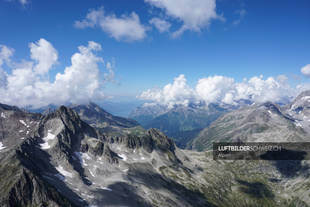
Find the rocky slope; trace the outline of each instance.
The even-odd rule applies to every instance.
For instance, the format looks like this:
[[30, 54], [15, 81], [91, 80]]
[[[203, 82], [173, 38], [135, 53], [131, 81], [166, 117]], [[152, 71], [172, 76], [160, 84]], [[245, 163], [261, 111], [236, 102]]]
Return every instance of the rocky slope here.
[[[248, 206], [309, 206], [309, 165], [308, 161], [294, 162], [254, 161], [213, 161], [211, 152], [197, 152], [178, 149], [172, 140], [158, 130], [154, 129], [147, 130], [132, 128], [123, 128], [126, 132], [116, 135], [106, 134], [84, 122], [76, 112], [66, 107], [61, 107], [54, 112], [44, 116], [22, 112], [16, 108], [5, 107], [0, 108], [5, 115], [0, 117], [1, 121], [11, 123], [19, 122], [21, 115], [28, 118], [23, 119], [27, 124], [35, 120], [35, 124], [31, 129], [31, 133], [24, 139], [19, 140], [19, 135], [5, 130], [3, 145], [0, 151], [0, 206], [125, 206], [169, 206], [173, 207], [178, 206]], [[18, 141], [10, 142], [11, 138]], [[17, 119], [15, 113], [20, 114]], [[19, 129], [17, 125], [13, 130]]]
[[28, 137], [32, 135], [39, 122], [41, 115], [39, 114], [28, 113], [23, 111], [16, 107], [3, 104], [0, 104], [0, 149], [9, 148], [21, 142]]
[[[67, 107], [60, 107], [56, 112], [43, 116], [33, 130], [33, 135], [13, 145], [8, 145], [5, 141], [0, 152], [0, 173], [1, 179], [0, 184], [2, 191], [0, 198], [1, 206], [86, 206], [90, 205], [105, 206], [153, 206], [153, 202], [159, 202], [166, 206], [195, 206], [206, 206], [207, 201], [196, 192], [190, 190], [168, 178], [161, 176], [159, 169], [162, 165], [167, 166], [183, 167], [180, 161], [175, 154], [176, 149], [174, 143], [159, 131], [153, 129], [146, 131], [140, 136], [130, 134], [120, 137], [106, 137], [98, 131], [80, 119], [77, 113]], [[12, 117], [8, 116], [1, 119], [9, 119]], [[6, 110], [4, 115], [9, 115]], [[4, 141], [11, 138], [7, 137]]]
[[190, 148], [199, 150], [210, 149], [213, 142], [228, 141], [265, 142], [297, 142], [310, 141], [310, 117], [310, 100], [309, 91], [308, 91], [301, 94], [289, 105], [281, 107], [279, 105], [268, 102], [263, 104], [254, 104], [248, 107], [245, 107], [228, 113], [220, 117], [207, 128], [201, 131], [197, 137], [189, 144]]
[[295, 119], [297, 125], [303, 128], [305, 131], [310, 132], [310, 91], [305, 91], [295, 98], [293, 102], [285, 107], [284, 106], [285, 113]]
[[127, 128], [133, 127], [139, 125], [135, 120], [127, 119], [122, 117], [114, 116], [111, 114], [107, 112], [98, 106], [97, 104], [90, 102], [89, 104], [83, 105], [74, 105], [70, 106], [70, 108], [77, 112], [81, 118], [82, 119], [89, 124], [93, 126], [100, 127], [107, 127], [107, 126]]

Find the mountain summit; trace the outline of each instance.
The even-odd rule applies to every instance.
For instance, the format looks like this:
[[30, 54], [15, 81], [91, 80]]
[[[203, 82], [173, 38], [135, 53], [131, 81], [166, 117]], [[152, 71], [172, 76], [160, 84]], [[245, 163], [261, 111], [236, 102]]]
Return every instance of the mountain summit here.
[[81, 105], [73, 105], [69, 107], [73, 109], [73, 110], [77, 112], [81, 118], [89, 124], [95, 126], [99, 127], [99, 126], [103, 127], [112, 126], [118, 127], [127, 128], [133, 127], [139, 125], [136, 121], [128, 119], [122, 117], [114, 116], [101, 108], [97, 104], [90, 102], [89, 104]]

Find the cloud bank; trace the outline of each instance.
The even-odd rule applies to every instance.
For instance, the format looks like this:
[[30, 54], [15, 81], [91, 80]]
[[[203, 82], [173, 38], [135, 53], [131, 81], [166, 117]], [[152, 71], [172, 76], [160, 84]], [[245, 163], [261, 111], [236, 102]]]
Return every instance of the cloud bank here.
[[[100, 44], [90, 41], [87, 46], [79, 46], [78, 51], [71, 56], [71, 65], [66, 67], [62, 73], [57, 73], [53, 81], [48, 80], [49, 72], [57, 62], [58, 58], [58, 53], [51, 43], [44, 39], [40, 39], [39, 41], [29, 44], [31, 60], [18, 63], [12, 63], [11, 58], [13, 54], [14, 50], [6, 46], [0, 46], [0, 90], [1, 102], [8, 104], [22, 106], [42, 107], [48, 104], [52, 104], [77, 103], [86, 102], [92, 99], [100, 99], [105, 98], [102, 89], [103, 79], [107, 77], [111, 80], [114, 74], [112, 64], [108, 62], [105, 66], [103, 59], [95, 54], [102, 49]], [[7, 73], [3, 68], [4, 64], [11, 68], [11, 73]], [[99, 68], [107, 69], [106, 72]]]
[[145, 0], [145, 2], [164, 11], [165, 15], [182, 23], [182, 25], [177, 31], [173, 32], [172, 36], [175, 37], [182, 35], [184, 31], [189, 30], [199, 32], [204, 28], [207, 28], [212, 20], [218, 19], [221, 20], [225, 20], [222, 16], [217, 14], [216, 9], [216, 0]]
[[97, 27], [101, 28], [101, 29], [112, 37], [119, 41], [126, 41], [130, 42], [144, 39], [146, 37], [146, 33], [148, 29], [147, 27], [141, 24], [139, 16], [134, 12], [129, 15], [123, 15], [120, 17], [118, 17], [114, 14], [105, 14], [104, 8], [102, 7], [98, 9], [90, 11], [83, 20], [74, 22], [76, 28], [84, 29], [88, 27], [92, 28]]
[[287, 82], [287, 78], [283, 75], [276, 77], [278, 78], [270, 77], [264, 80], [263, 76], [255, 76], [249, 79], [245, 79], [241, 82], [236, 82], [233, 78], [222, 76], [211, 76], [199, 79], [194, 88], [192, 88], [187, 84], [185, 76], [182, 74], [174, 79], [173, 83], [169, 83], [161, 89], [160, 88], [154, 89], [149, 89], [141, 93], [138, 97], [141, 99], [164, 105], [171, 107], [175, 105], [187, 105], [190, 103], [196, 103], [203, 102], [207, 104], [212, 103], [235, 105], [241, 100], [249, 100], [255, 102], [264, 102], [268, 101], [277, 102], [284, 102], [291, 99], [297, 95], [301, 90], [310, 89], [310, 87], [305, 85], [299, 85], [295, 88], [291, 87]]

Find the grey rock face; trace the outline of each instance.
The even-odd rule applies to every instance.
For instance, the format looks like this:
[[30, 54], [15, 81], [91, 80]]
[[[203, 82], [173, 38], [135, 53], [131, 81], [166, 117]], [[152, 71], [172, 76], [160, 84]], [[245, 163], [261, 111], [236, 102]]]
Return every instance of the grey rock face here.
[[95, 127], [102, 128], [115, 126], [118, 127], [126, 128], [133, 127], [139, 125], [136, 121], [116, 116], [114, 116], [101, 108], [97, 105], [93, 103], [88, 103], [90, 104], [82, 105], [75, 105], [71, 106], [72, 109], [78, 113], [82, 120]]
[[292, 103], [287, 106], [281, 107], [279, 105], [269, 102], [261, 104], [254, 104], [251, 106], [242, 108], [225, 114], [219, 118], [208, 127], [201, 131], [199, 135], [193, 140], [189, 147], [198, 150], [211, 149], [213, 142], [228, 141], [259, 142], [306, 142], [310, 141], [309, 127], [310, 123], [310, 119], [307, 118], [308, 114], [308, 109], [310, 106], [310, 101], [307, 100], [310, 99], [309, 92], [304, 92], [297, 97]]
[[25, 112], [21, 110], [16, 107], [8, 106], [9, 105], [0, 104], [0, 147], [0, 151], [8, 151], [12, 147], [18, 143], [22, 142], [28, 137], [32, 136], [38, 125], [41, 115], [39, 114], [32, 114]]
[[285, 107], [284, 106], [285, 112], [286, 114], [294, 119], [295, 119], [296, 125], [297, 125], [302, 128], [309, 133], [310, 133], [310, 91], [304, 91], [298, 96], [297, 96], [293, 102]]
[[[61, 107], [54, 112], [44, 116], [28, 113], [22, 115], [26, 117], [36, 117], [36, 124], [32, 131], [31, 135], [20, 142], [13, 142], [9, 146], [6, 141], [0, 151], [0, 206], [111, 206], [127, 206], [134, 207], [139, 206], [154, 207], [178, 206], [182, 207], [213, 206], [308, 206], [310, 199], [307, 191], [309, 172], [309, 162], [238, 161], [234, 162], [212, 160], [212, 151], [200, 152], [181, 150], [175, 146], [174, 142], [157, 129], [145, 130], [139, 127], [119, 127], [120, 133], [103, 133], [105, 129], [95, 128], [84, 122], [74, 110], [66, 107]], [[295, 133], [302, 135], [304, 131], [294, 123], [295, 119], [284, 113], [280, 107], [270, 103], [266, 103], [236, 111], [236, 114], [230, 113], [221, 117], [224, 127], [237, 122], [248, 134], [252, 129], [252, 134], [264, 132], [259, 126], [265, 124], [282, 129], [281, 133], [287, 132], [287, 122], [295, 129]], [[12, 123], [19, 122], [19, 117], [7, 116], [10, 110], [5, 109], [5, 122]], [[10, 140], [14, 133], [7, 131], [3, 140]], [[250, 126], [250, 131], [245, 130], [246, 126]]]
[[[58, 206], [83, 206], [94, 205], [101, 206], [102, 202], [106, 206], [153, 206], [154, 198], [162, 199], [163, 204], [171, 205], [176, 203], [180, 206], [194, 206], [194, 198], [201, 200], [199, 206], [202, 206], [208, 202], [197, 193], [189, 191], [182, 185], [174, 184], [173, 190], [167, 187], [175, 182], [158, 174], [158, 169], [163, 165], [173, 165], [178, 168], [182, 166], [176, 155], [176, 149], [172, 140], [157, 130], [151, 129], [142, 133], [140, 129], [134, 133], [129, 132], [117, 137], [107, 137], [98, 130], [90, 126], [86, 122], [82, 121], [77, 113], [69, 108], [62, 106], [57, 110], [44, 116], [38, 116], [37, 123], [32, 135], [20, 143], [16, 143], [11, 146], [10, 150], [0, 151], [0, 176], [5, 179], [0, 181], [0, 187], [5, 190], [0, 196], [0, 200], [4, 206], [25, 206], [29, 205]], [[163, 182], [164, 192], [149, 185], [148, 176], [155, 176], [153, 182]], [[183, 196], [190, 192], [191, 198], [183, 204]], [[12, 171], [18, 173], [12, 178], [8, 177]], [[12, 167], [11, 171], [5, 172], [7, 167]], [[142, 183], [138, 183], [138, 179], [143, 179]], [[28, 112], [27, 116], [35, 116]], [[147, 167], [148, 171], [142, 171]], [[181, 192], [174, 190], [179, 188]], [[117, 197], [118, 203], [114, 203]], [[150, 196], [145, 197], [146, 193]]]

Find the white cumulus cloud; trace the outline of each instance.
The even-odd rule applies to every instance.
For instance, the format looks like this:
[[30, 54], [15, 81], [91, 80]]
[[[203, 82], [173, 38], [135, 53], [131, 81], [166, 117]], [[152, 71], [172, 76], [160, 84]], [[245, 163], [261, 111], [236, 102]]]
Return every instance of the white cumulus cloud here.
[[194, 100], [195, 100], [195, 95], [194, 90], [189, 87], [186, 82], [187, 82], [185, 76], [182, 74], [175, 78], [173, 83], [168, 84], [161, 89], [150, 89], [141, 93], [140, 97], [141, 99], [148, 100], [160, 103], [168, 106], [171, 107], [176, 104], [186, 105], [190, 102]]
[[15, 50], [4, 45], [0, 45], [0, 88], [2, 87], [6, 87], [7, 81], [7, 74], [3, 69], [2, 67], [4, 64], [9, 65], [11, 64], [11, 58], [13, 55], [14, 51]]
[[31, 54], [31, 58], [37, 63], [34, 69], [35, 72], [39, 74], [43, 74], [47, 73], [50, 68], [56, 63], [58, 58], [58, 54], [56, 50], [52, 45], [52, 44], [47, 41], [44, 39], [40, 39], [38, 42], [29, 44]]
[[75, 22], [74, 26], [81, 29], [89, 27], [93, 28], [96, 27], [100, 27], [103, 31], [107, 33], [112, 37], [119, 41], [135, 41], [145, 39], [148, 28], [142, 24], [141, 24], [139, 16], [134, 12], [129, 15], [123, 15], [118, 17], [114, 14], [105, 14], [104, 8], [102, 7], [98, 9], [90, 11], [83, 20]]
[[145, 0], [145, 2], [150, 4], [155, 7], [164, 10], [165, 14], [170, 17], [182, 22], [182, 26], [178, 30], [173, 33], [173, 38], [183, 34], [184, 31], [189, 30], [199, 32], [203, 28], [207, 28], [210, 24], [211, 20], [216, 19], [224, 20], [223, 16], [218, 15], [216, 11], [216, 0]]
[[153, 25], [154, 25], [159, 32], [161, 33], [169, 31], [169, 30], [171, 26], [171, 24], [165, 20], [164, 19], [156, 18], [157, 17], [153, 18], [148, 22]]
[[199, 79], [195, 89], [198, 96], [207, 103], [226, 102], [231, 105], [233, 101], [233, 97], [231, 97], [232, 93], [234, 93], [233, 89], [235, 84], [234, 79], [226, 77], [220, 76], [212, 76], [210, 77]]
[[305, 90], [305, 85], [294, 88], [287, 83], [287, 77], [283, 75], [278, 76], [277, 78], [269, 77], [265, 79], [261, 76], [255, 76], [249, 79], [245, 79], [240, 82], [236, 82], [233, 78], [222, 76], [217, 76], [217, 75], [199, 79], [194, 89], [187, 85], [185, 75], [181, 75], [174, 79], [174, 82], [168, 84], [161, 89], [160, 88], [154, 89], [149, 89], [141, 93], [138, 97], [141, 99], [164, 105], [170, 106], [182, 104], [186, 105], [189, 103], [196, 103], [203, 102], [207, 104], [213, 103], [235, 105], [241, 100], [249, 100], [255, 102], [264, 102], [268, 101], [277, 102], [285, 102], [298, 94], [302, 89]]
[[305, 66], [301, 68], [301, 73], [306, 76], [309, 77], [310, 77], [310, 64], [309, 64], [305, 65]]
[[11, 58], [14, 52], [14, 49], [8, 47], [4, 45], [0, 45], [0, 69], [1, 67], [4, 63], [8, 64], [11, 60]]
[[[87, 46], [78, 46], [78, 52], [74, 53], [71, 58], [71, 65], [66, 67], [63, 72], [57, 73], [53, 81], [49, 81], [46, 77], [49, 71], [57, 60], [57, 51], [46, 39], [40, 39], [38, 42], [29, 44], [30, 50], [30, 56], [33, 60], [12, 64], [14, 65], [11, 69], [11, 73], [7, 73], [2, 70], [1, 74], [0, 95], [2, 98], [1, 102], [13, 105], [39, 107], [51, 104], [77, 103], [86, 102], [92, 99], [101, 99], [105, 97], [102, 91], [103, 78], [101, 74], [104, 74], [100, 67], [101, 66], [106, 69], [104, 66], [102, 58], [95, 54], [102, 49], [100, 44], [90, 41]], [[112, 68], [110, 65], [107, 73], [113, 73]]]

